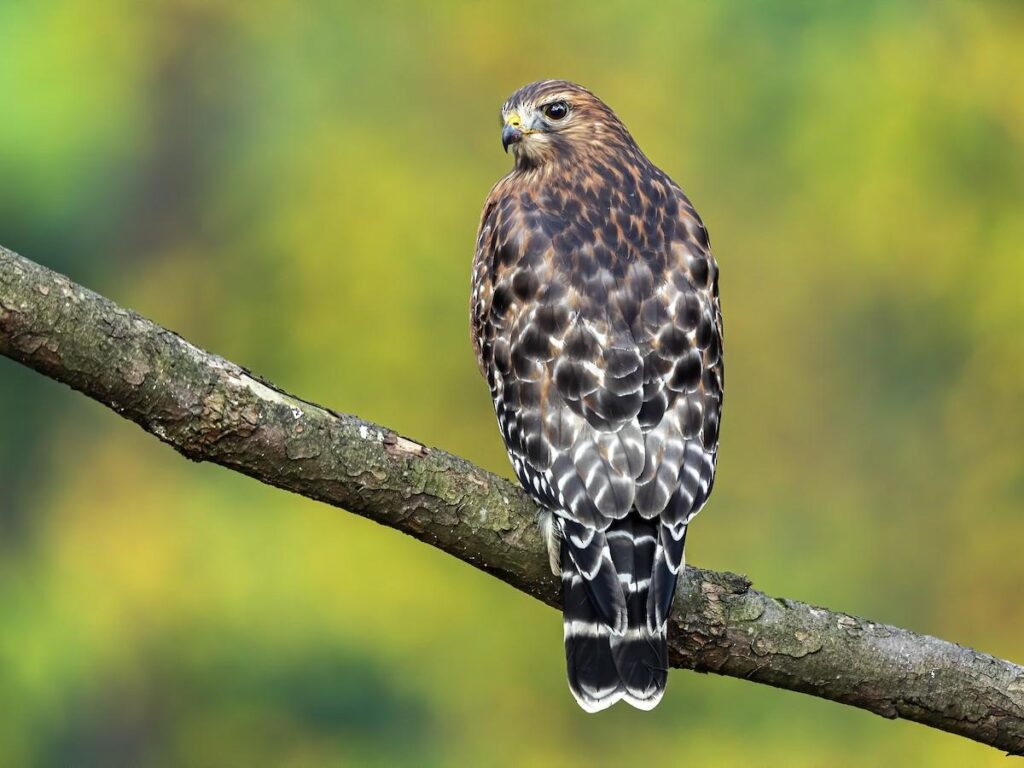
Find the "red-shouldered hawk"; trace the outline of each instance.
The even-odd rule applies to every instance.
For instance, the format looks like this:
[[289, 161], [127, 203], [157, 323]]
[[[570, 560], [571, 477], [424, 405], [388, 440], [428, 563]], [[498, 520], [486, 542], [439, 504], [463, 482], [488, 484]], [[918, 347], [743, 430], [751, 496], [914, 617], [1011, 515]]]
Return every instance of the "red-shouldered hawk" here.
[[546, 511], [541, 515], [553, 570], [562, 579], [565, 647], [570, 688], [582, 708], [593, 713], [621, 700], [648, 710], [660, 701], [667, 681], [666, 624], [682, 562], [687, 525], [707, 501], [714, 480], [723, 392], [722, 324], [718, 295], [718, 267], [712, 258], [706, 229], [684, 192], [645, 156], [613, 111], [586, 89], [565, 81], [550, 80], [530, 84], [515, 92], [502, 107], [502, 145], [513, 150], [515, 166], [491, 191], [483, 209], [473, 267], [471, 328], [478, 364], [490, 387], [500, 430], [519, 481]]

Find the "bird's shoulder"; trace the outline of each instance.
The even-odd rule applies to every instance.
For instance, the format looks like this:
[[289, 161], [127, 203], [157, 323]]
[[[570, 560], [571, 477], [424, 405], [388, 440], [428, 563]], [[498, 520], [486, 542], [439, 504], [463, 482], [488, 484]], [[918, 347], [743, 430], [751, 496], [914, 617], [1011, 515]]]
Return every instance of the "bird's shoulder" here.
[[675, 336], [692, 332], [704, 320], [711, 318], [711, 331], [720, 330], [717, 294], [718, 267], [711, 253], [707, 230], [689, 199], [667, 174], [649, 164], [612, 162], [541, 180], [512, 173], [494, 185], [484, 204], [477, 236], [473, 273], [472, 325], [478, 361], [486, 376], [484, 348], [486, 334], [525, 330], [524, 313], [540, 318], [539, 332], [558, 336], [583, 323], [601, 345], [629, 346], [646, 353], [663, 336], [665, 350], [680, 346]]

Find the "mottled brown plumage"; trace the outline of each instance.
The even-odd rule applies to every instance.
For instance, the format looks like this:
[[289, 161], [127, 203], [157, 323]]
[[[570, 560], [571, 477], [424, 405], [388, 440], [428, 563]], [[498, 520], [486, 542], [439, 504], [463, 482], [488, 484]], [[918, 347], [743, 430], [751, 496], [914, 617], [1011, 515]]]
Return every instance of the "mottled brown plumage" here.
[[585, 88], [563, 81], [543, 81], [520, 88], [503, 106], [503, 144], [512, 147], [516, 167], [493, 187], [483, 209], [473, 268], [471, 326], [478, 364], [490, 387], [502, 436], [519, 480], [551, 512], [552, 560], [562, 571], [569, 684], [583, 708], [596, 712], [621, 698], [644, 709], [660, 701], [666, 679], [665, 625], [682, 559], [687, 524], [705, 503], [713, 485], [723, 389], [722, 322], [718, 298], [718, 271], [702, 221], [680, 188], [646, 158], [613, 112]]

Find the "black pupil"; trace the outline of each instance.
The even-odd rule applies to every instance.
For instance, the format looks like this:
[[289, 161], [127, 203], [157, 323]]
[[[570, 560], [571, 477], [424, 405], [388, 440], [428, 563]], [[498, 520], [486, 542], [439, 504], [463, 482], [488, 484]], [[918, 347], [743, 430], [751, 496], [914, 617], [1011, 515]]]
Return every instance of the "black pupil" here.
[[567, 114], [567, 107], [562, 101], [548, 105], [545, 110], [548, 117], [556, 120], [561, 119]]

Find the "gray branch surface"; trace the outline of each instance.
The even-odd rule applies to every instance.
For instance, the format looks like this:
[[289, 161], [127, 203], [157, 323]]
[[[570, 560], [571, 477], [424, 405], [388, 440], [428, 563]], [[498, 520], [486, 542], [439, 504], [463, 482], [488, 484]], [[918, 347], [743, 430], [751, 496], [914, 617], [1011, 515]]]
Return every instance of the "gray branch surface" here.
[[[355, 513], [420, 539], [552, 606], [559, 606], [559, 585], [548, 569], [545, 548], [535, 524], [537, 508], [519, 487], [442, 450], [427, 447], [375, 424], [307, 402], [54, 272], [0, 247], [0, 353], [99, 401], [192, 460], [213, 462], [266, 483]], [[836, 701], [891, 718], [905, 718], [984, 743], [1016, 755], [1024, 754], [1024, 667], [946, 641], [756, 591], [744, 576], [687, 567], [668, 633], [672, 666], [747, 679]]]

